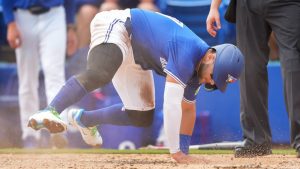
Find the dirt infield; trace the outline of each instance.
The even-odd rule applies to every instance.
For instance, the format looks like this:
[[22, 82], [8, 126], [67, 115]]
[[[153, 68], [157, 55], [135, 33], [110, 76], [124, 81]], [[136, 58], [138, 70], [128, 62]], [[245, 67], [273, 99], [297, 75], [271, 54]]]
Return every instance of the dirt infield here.
[[0, 168], [16, 168], [20, 169], [27, 168], [62, 168], [73, 169], [77, 168], [98, 169], [150, 169], [154, 168], [161, 169], [168, 169], [172, 168], [183, 169], [248, 169], [256, 168], [273, 169], [295, 169], [300, 168], [300, 159], [296, 159], [294, 155], [272, 155], [263, 157], [251, 158], [241, 158], [237, 159], [232, 156], [234, 155], [192, 155], [208, 160], [209, 162], [202, 164], [192, 164], [188, 165], [184, 164], [177, 164], [169, 158], [169, 156], [165, 154], [0, 154]]

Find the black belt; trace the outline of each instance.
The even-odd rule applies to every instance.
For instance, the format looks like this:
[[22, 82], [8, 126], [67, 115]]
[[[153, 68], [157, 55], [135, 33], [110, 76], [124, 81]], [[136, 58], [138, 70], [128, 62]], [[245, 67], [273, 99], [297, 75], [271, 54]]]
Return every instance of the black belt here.
[[127, 31], [128, 32], [128, 36], [130, 37], [132, 33], [132, 28], [131, 21], [129, 17], [128, 16], [124, 24]]
[[32, 6], [28, 8], [29, 12], [35, 15], [39, 15], [47, 12], [51, 9], [50, 8], [39, 6]]

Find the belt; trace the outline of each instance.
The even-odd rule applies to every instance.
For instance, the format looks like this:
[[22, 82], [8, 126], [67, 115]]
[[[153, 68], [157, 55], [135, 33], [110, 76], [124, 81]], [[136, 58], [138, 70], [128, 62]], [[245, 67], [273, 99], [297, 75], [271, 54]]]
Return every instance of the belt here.
[[51, 9], [50, 8], [39, 6], [32, 6], [28, 8], [28, 11], [34, 15], [39, 15], [47, 12]]
[[132, 28], [131, 21], [129, 17], [128, 16], [124, 24], [127, 31], [129, 37], [131, 37], [132, 32]]

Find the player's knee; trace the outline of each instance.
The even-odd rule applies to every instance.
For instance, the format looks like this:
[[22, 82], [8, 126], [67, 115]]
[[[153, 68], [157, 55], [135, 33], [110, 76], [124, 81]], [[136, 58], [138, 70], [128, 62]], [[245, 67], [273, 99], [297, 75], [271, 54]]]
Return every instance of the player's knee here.
[[97, 72], [91, 70], [87, 70], [77, 75], [76, 77], [82, 86], [89, 92], [94, 90], [98, 88], [99, 88], [99, 84], [101, 83], [101, 79], [99, 79], [98, 75], [97, 77]]
[[154, 114], [155, 109], [150, 109], [152, 110], [144, 111], [130, 110], [126, 110], [126, 111], [128, 114], [131, 121], [132, 125], [139, 127], [147, 127], [151, 126], [152, 122], [153, 122]]
[[100, 87], [102, 87], [110, 82], [121, 64], [123, 59], [121, 50], [120, 49], [117, 45], [113, 44], [101, 44], [91, 49], [91, 50], [88, 57], [87, 67], [88, 67], [86, 71], [78, 75], [77, 78], [86, 89], [89, 92], [94, 90]]

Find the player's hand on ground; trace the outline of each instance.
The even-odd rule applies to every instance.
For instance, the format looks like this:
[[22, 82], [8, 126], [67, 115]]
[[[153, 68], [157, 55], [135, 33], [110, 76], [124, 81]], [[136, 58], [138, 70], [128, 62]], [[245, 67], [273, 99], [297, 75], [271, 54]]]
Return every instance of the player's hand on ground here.
[[20, 33], [15, 22], [12, 22], [8, 24], [7, 31], [7, 39], [10, 46], [10, 47], [14, 49], [20, 47], [21, 43], [21, 38]]
[[206, 25], [207, 31], [211, 36], [215, 37], [217, 34], [217, 32], [220, 28], [221, 30], [220, 15], [218, 9], [211, 9], [209, 13], [206, 21]]
[[172, 154], [171, 153], [171, 157], [178, 163], [187, 164], [194, 164], [207, 163], [208, 161], [204, 159], [199, 158], [189, 155], [184, 154], [183, 152], [179, 151], [179, 152]]

